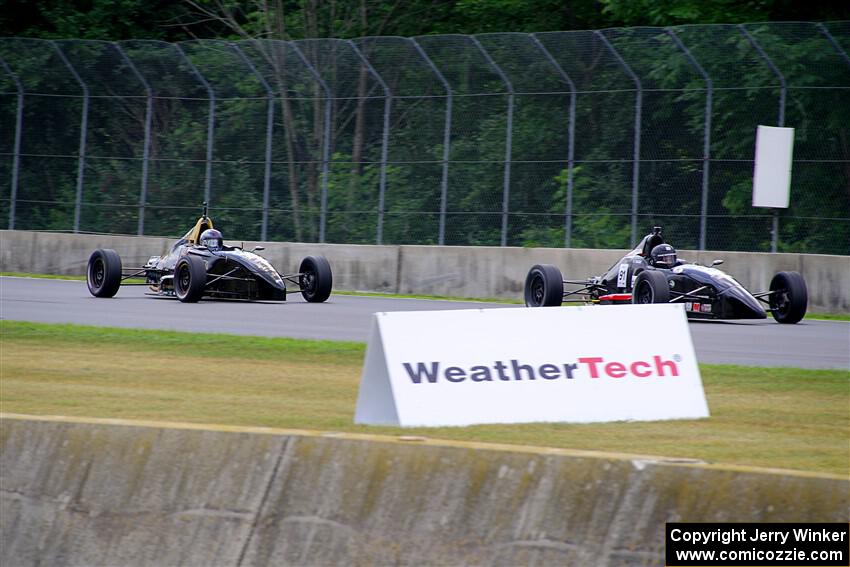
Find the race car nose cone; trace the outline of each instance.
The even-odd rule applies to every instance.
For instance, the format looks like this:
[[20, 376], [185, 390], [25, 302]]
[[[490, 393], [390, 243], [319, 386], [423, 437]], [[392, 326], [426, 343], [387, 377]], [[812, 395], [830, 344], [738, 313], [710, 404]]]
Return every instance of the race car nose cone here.
[[763, 319], [768, 316], [761, 304], [748, 292], [739, 288], [731, 288], [725, 294], [727, 307], [731, 312], [726, 316], [730, 318], [747, 319]]

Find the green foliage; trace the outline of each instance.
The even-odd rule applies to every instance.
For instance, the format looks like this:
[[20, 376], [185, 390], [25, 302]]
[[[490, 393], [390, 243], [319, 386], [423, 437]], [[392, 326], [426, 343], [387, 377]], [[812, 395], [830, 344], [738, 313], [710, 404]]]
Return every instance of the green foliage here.
[[434, 33], [480, 33], [514, 31], [536, 32], [541, 31], [576, 29], [588, 29], [607, 26], [611, 23], [605, 14], [600, 12], [597, 1], [591, 0], [579, 0], [567, 3], [560, 0], [459, 0], [452, 3], [451, 17], [436, 24]]
[[185, 35], [185, 30], [174, 25], [177, 18], [188, 19], [187, 6], [168, 0], [53, 0], [34, 2], [27, 0], [1, 0], [0, 7], [0, 36], [12, 35], [58, 39], [74, 38], [87, 39], [116, 40], [140, 37], [155, 39], [176, 39], [178, 35]]
[[341, 2], [337, 0], [258, 2], [254, 0], [197, 0], [177, 2], [166, 0], [44, 0], [37, 2], [25, 0], [0, 0], [0, 36], [22, 36], [48, 38], [75, 38], [115, 40], [137, 38], [176, 41], [195, 37], [240, 39], [245, 36], [296, 39], [308, 37], [350, 38], [377, 35], [411, 36], [448, 33], [531, 32], [653, 25], [661, 26], [698, 23], [732, 23], [774, 20], [838, 20], [850, 18], [850, 6], [845, 2], [795, 2], [791, 0], [607, 0], [575, 0], [568, 3], [558, 0], [425, 0]]
[[603, 6], [603, 13], [614, 19], [622, 21], [629, 25], [669, 25], [689, 23], [732, 23], [764, 20], [768, 18], [771, 0], [714, 0], [710, 2], [699, 0], [598, 0]]

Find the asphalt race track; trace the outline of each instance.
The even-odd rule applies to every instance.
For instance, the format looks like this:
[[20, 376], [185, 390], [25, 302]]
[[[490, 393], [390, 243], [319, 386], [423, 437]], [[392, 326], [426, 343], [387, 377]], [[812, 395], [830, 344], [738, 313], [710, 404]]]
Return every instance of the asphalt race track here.
[[[324, 304], [308, 304], [297, 294], [291, 294], [287, 302], [202, 301], [196, 304], [183, 304], [175, 299], [147, 295], [145, 286], [125, 286], [111, 299], [98, 299], [91, 296], [82, 281], [0, 277], [0, 318], [7, 320], [111, 326], [120, 327], [354, 341], [367, 342], [373, 312], [497, 308], [518, 308], [522, 306], [487, 303], [356, 296], [335, 294]], [[691, 322], [689, 326], [699, 362], [706, 363], [841, 369], [850, 370], [850, 322], [805, 320], [795, 325], [779, 325], [770, 318], [759, 321], [719, 321]], [[652, 323], [648, 321], [645, 329], [633, 329], [633, 332], [652, 332]], [[596, 340], [617, 340], [617, 335], [601, 336]]]

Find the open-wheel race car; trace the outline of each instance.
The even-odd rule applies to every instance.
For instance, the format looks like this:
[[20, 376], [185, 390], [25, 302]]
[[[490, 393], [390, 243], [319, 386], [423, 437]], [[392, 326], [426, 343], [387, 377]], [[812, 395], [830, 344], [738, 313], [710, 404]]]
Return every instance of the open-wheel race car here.
[[[254, 252], [265, 249], [259, 246], [248, 252], [236, 246], [225, 246], [220, 232], [214, 228], [205, 204], [203, 214], [189, 231], [172, 245], [168, 253], [162, 256], [153, 256], [140, 268], [123, 269], [119, 254], [111, 249], [97, 249], [89, 257], [86, 274], [88, 289], [93, 296], [103, 298], [114, 297], [121, 285], [147, 285], [153, 295], [174, 296], [182, 302], [197, 302], [203, 297], [230, 299], [265, 300], [286, 301], [287, 284], [294, 285], [307, 302], [324, 302], [330, 296], [332, 288], [332, 272], [327, 259], [322, 256], [308, 256], [303, 259], [297, 273], [281, 274], [264, 258]], [[144, 278], [144, 283], [123, 283], [129, 279]]]
[[526, 305], [531, 307], [556, 306], [571, 300], [594, 304], [657, 303], [682, 303], [689, 318], [700, 319], [765, 319], [768, 311], [777, 322], [792, 324], [802, 320], [807, 310], [807, 287], [802, 275], [794, 271], [780, 271], [772, 278], [768, 291], [751, 293], [732, 277], [713, 266], [721, 264], [723, 260], [715, 260], [710, 267], [678, 260], [675, 248], [664, 242], [660, 227], [654, 227], [653, 232], [644, 237], [638, 246], [623, 257], [603, 275], [582, 280], [564, 280], [559, 269], [551, 265], [534, 265], [527, 275], [524, 292]]

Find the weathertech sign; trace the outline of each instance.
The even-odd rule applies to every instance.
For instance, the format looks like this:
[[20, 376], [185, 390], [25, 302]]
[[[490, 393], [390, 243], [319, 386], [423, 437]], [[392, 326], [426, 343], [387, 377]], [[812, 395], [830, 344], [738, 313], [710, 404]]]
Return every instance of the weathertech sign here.
[[705, 418], [709, 415], [684, 309], [682, 304], [595, 306], [534, 309], [510, 307], [445, 311], [376, 313], [368, 345], [355, 415], [355, 423], [409, 426], [459, 426], [475, 424], [549, 422], [582, 423]]
[[593, 379], [602, 378], [645, 378], [669, 376], [674, 377], [679, 376], [678, 362], [682, 358], [675, 354], [670, 360], [657, 355], [648, 360], [639, 360], [628, 362], [606, 360], [602, 357], [579, 357], [575, 363], [545, 363], [538, 366], [522, 363], [515, 359], [506, 362], [496, 361], [488, 365], [475, 365], [467, 368], [456, 366], [441, 366], [440, 362], [435, 361], [428, 363], [419, 362], [413, 363], [404, 362], [403, 365], [412, 383], [417, 384], [437, 383], [441, 379], [455, 384], [464, 381], [479, 382], [533, 380], [549, 380], [587, 378]]

